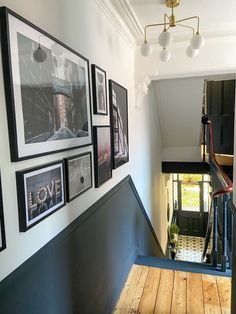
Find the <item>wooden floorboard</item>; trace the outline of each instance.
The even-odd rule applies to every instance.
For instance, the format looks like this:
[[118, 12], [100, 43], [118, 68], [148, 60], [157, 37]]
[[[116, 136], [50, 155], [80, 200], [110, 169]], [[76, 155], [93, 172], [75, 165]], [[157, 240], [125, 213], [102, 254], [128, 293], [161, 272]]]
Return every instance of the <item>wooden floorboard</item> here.
[[231, 292], [231, 279], [224, 277], [177, 271], [137, 265], [133, 265], [119, 299], [113, 312], [115, 314], [137, 313], [142, 314], [213, 314], [230, 314]]

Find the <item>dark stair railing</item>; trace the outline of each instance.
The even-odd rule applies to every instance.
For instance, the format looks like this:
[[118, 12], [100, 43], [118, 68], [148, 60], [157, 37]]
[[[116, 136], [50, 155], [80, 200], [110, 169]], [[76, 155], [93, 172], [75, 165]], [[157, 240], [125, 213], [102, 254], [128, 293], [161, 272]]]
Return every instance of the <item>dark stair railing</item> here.
[[213, 245], [211, 255], [212, 266], [216, 268], [220, 266], [221, 270], [225, 272], [227, 268], [231, 268], [232, 262], [231, 258], [232, 254], [232, 227], [234, 210], [234, 206], [232, 206], [232, 201], [233, 183], [217, 161], [215, 155], [213, 131], [212, 123], [208, 120], [207, 116], [203, 116], [202, 121], [206, 135], [206, 143], [209, 153], [209, 159], [212, 189], [211, 200], [211, 205], [209, 211], [208, 222], [202, 261], [206, 258], [207, 251], [211, 236], [213, 239]]

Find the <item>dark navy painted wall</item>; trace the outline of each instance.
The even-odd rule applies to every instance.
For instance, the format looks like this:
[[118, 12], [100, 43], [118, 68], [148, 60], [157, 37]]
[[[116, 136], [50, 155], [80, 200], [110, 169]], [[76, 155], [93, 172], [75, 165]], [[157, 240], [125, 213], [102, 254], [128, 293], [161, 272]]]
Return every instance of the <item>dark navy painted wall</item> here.
[[162, 257], [162, 252], [152, 228], [143, 208], [132, 181], [128, 176], [90, 208], [62, 232], [5, 279], [0, 284], [0, 314], [72, 314], [77, 313], [102, 314], [111, 313], [122, 288], [130, 268], [138, 255], [152, 255]]

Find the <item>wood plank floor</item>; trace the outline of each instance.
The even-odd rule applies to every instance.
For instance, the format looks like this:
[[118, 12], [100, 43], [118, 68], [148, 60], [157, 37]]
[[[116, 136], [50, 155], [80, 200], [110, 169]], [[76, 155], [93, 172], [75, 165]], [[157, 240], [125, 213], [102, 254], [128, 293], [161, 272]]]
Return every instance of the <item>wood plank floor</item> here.
[[231, 290], [231, 280], [230, 278], [201, 274], [162, 269], [137, 265], [133, 265], [119, 299], [113, 313], [116, 314], [136, 313], [145, 314], [218, 314], [230, 314]]

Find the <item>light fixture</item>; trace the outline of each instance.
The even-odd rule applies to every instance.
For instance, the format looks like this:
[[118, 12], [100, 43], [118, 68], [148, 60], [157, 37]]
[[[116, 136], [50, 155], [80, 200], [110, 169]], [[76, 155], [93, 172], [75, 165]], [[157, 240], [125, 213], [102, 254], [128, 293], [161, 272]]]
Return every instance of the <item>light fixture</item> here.
[[[144, 42], [141, 48], [141, 54], [146, 57], [152, 54], [152, 46], [148, 43], [147, 38], [147, 29], [151, 27], [164, 26], [162, 33], [158, 36], [158, 42], [162, 48], [159, 56], [160, 56], [161, 61], [166, 62], [170, 59], [171, 55], [170, 51], [165, 48], [171, 45], [173, 39], [172, 35], [168, 30], [172, 28], [178, 26], [188, 28], [192, 30], [193, 35], [190, 41], [190, 45], [187, 47], [186, 52], [187, 56], [191, 58], [197, 56], [199, 52], [199, 49], [203, 47], [205, 40], [200, 34], [199, 27], [200, 29], [200, 18], [197, 16], [193, 16], [183, 19], [177, 20], [174, 14], [174, 8], [180, 5], [180, 0], [165, 0], [166, 4], [166, 7], [171, 8], [171, 14], [169, 17], [165, 12], [164, 17], [164, 22], [156, 24], [149, 24], [145, 26], [144, 33]], [[194, 27], [187, 25], [181, 23], [189, 20], [196, 20], [197, 24], [196, 31]]]

